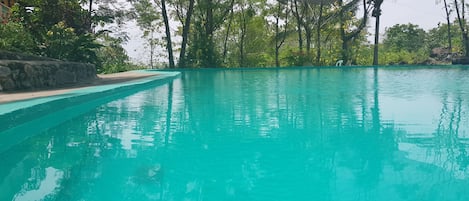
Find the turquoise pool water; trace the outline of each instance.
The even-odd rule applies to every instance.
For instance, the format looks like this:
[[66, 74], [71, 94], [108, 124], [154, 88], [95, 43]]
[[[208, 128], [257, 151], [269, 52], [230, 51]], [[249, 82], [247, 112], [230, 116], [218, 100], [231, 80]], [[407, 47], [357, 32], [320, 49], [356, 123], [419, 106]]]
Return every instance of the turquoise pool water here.
[[[20, 126], [22, 134], [30, 137], [0, 153], [0, 200], [75, 200], [79, 201], [124, 200], [244, 200], [286, 201], [291, 200], [344, 201], [378, 200], [397, 201], [465, 201], [469, 200], [469, 140], [469, 71], [462, 67], [448, 68], [385, 68], [375, 71], [369, 68], [339, 69], [304, 69], [206, 70], [183, 71], [180, 77], [148, 89], [114, 99], [69, 109], [66, 113], [79, 115], [50, 114]], [[0, 140], [7, 141], [15, 132], [1, 131]], [[58, 121], [63, 123], [44, 128], [45, 123]]]

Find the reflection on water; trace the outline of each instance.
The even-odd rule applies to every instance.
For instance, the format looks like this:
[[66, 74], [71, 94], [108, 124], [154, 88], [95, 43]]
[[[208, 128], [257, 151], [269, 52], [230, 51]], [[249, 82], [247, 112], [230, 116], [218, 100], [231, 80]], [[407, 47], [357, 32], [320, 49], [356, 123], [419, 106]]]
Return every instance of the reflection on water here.
[[[16, 194], [13, 200], [43, 200], [49, 195], [53, 194], [55, 190], [59, 188], [58, 182], [63, 176], [63, 172], [51, 167], [45, 168], [45, 178], [37, 181], [35, 175], [30, 175], [33, 176], [26, 181], [32, 181], [33, 183], [28, 182], [24, 184], [21, 191]], [[39, 181], [41, 183], [34, 183]]]
[[391, 68], [376, 70], [370, 69], [323, 69], [245, 70], [232, 71], [214, 70], [189, 71], [170, 83], [92, 108], [87, 113], [41, 133], [34, 133], [36, 125], [29, 125], [32, 137], [20, 144], [0, 154], [0, 200], [338, 200], [469, 200], [469, 193], [466, 189], [469, 184], [468, 156], [469, 122], [468, 117], [469, 101], [469, 72], [463, 69], [408, 69]]

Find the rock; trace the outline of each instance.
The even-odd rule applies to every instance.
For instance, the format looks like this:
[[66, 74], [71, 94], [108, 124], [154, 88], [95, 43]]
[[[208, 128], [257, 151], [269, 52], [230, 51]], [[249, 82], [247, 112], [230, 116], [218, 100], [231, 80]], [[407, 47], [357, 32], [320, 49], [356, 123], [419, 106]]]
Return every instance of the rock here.
[[77, 83], [96, 78], [96, 70], [94, 65], [74, 62], [50, 61], [26, 61], [4, 60], [0, 60], [0, 91], [19, 90], [42, 89], [48, 88], [48, 89], [60, 87], [64, 85]]
[[62, 70], [58, 70], [56, 73], [55, 77], [58, 84], [66, 84], [75, 83], [76, 81], [75, 74], [69, 71]]
[[466, 57], [462, 56], [460, 57], [456, 57], [452, 60], [452, 64], [457, 65], [459, 64], [464, 65], [468, 65], [469, 63], [469, 57]]
[[450, 55], [451, 52], [449, 48], [445, 47], [436, 47], [438, 48], [433, 48], [431, 51], [430, 57], [435, 58], [443, 58], [449, 55]]
[[438, 65], [442, 63], [433, 58], [428, 58], [428, 59], [420, 63], [417, 64], [422, 65]]
[[24, 70], [26, 73], [26, 74], [31, 76], [36, 74], [36, 73], [33, 66], [30, 64], [25, 64], [24, 66]]
[[0, 77], [6, 77], [10, 76], [11, 72], [10, 68], [2, 66], [0, 66]]
[[5, 91], [17, 89], [16, 88], [15, 84], [12, 79], [8, 78], [4, 79], [0, 79], [0, 91]]

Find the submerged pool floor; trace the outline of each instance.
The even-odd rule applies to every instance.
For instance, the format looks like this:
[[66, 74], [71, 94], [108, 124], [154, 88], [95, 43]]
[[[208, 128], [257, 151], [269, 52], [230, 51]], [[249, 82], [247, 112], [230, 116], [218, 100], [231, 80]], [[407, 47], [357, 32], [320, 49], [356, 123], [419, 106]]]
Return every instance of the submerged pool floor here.
[[[16, 132], [27, 137], [0, 152], [0, 200], [250, 200], [329, 200], [334, 201], [357, 200], [461, 201], [469, 199], [469, 156], [468, 152], [469, 126], [469, 72], [463, 68], [384, 68], [377, 70], [366, 68], [342, 69], [277, 69], [235, 70], [204, 70], [182, 71], [181, 76], [150, 87], [104, 100], [53, 112], [0, 133], [0, 141], [5, 141]], [[46, 122], [60, 122], [51, 126]]]

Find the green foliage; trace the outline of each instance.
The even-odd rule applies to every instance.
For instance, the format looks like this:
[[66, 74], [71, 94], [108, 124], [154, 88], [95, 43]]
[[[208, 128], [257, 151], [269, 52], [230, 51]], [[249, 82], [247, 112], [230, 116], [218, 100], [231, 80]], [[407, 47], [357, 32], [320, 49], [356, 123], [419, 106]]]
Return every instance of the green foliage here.
[[198, 20], [193, 24], [194, 30], [192, 33], [192, 43], [189, 44], [188, 50], [188, 54], [187, 59], [191, 67], [221, 67], [220, 55], [219, 51], [216, 47], [213, 39], [213, 35], [207, 34], [203, 25], [204, 22]]
[[104, 34], [99, 38], [101, 46], [97, 51], [97, 55], [100, 61], [100, 65], [97, 69], [98, 73], [113, 73], [126, 71], [131, 70], [140, 69], [141, 67], [135, 65], [129, 64], [129, 58], [121, 44], [123, 39], [110, 37], [108, 34]]
[[69, 51], [72, 49], [74, 42], [79, 37], [75, 33], [73, 28], [68, 27], [67, 28], [63, 22], [59, 22], [59, 23], [51, 27], [47, 32], [44, 38], [44, 46], [45, 44], [44, 52], [45, 56], [46, 56], [62, 60], [67, 60], [73, 52]]
[[37, 38], [43, 37], [46, 32], [53, 26], [61, 22], [65, 24], [65, 26], [73, 28], [75, 33], [79, 34], [84, 34], [90, 30], [90, 26], [88, 12], [82, 8], [79, 0], [40, 0], [42, 1], [34, 0], [19, 0], [13, 9], [12, 17], [19, 20], [20, 24], [21, 23]]
[[16, 43], [13, 47], [18, 51], [28, 52], [39, 55], [58, 59], [62, 60], [89, 63], [94, 63], [98, 68], [102, 65], [95, 51], [102, 46], [96, 42], [96, 37], [94, 33], [90, 32], [91, 24], [89, 17], [90, 13], [82, 8], [79, 0], [45, 0], [41, 1], [33, 0], [19, 0], [16, 5], [12, 8], [12, 20], [18, 23], [9, 22], [5, 27], [5, 35], [13, 35], [4, 39], [2, 36], [2, 41], [6, 41], [3, 48], [8, 49], [12, 49], [9, 44]]
[[5, 24], [0, 24], [0, 49], [18, 52], [34, 53], [36, 44], [31, 34], [19, 23], [14, 22], [10, 22]]
[[[156, 5], [154, 5], [151, 1], [147, 0], [142, 0], [133, 4], [134, 6], [134, 12], [135, 12], [137, 16], [136, 20], [138, 25], [145, 30], [153, 30], [157, 28], [158, 27], [154, 24], [160, 20], [159, 12], [156, 9]], [[159, 27], [161, 24], [160, 22]]]
[[95, 49], [99, 48], [100, 46], [95, 40], [94, 36], [90, 34], [86, 34], [78, 35], [74, 32], [74, 29], [66, 26], [64, 22], [59, 22], [48, 30], [44, 38], [44, 46], [43, 52], [45, 56], [62, 60], [81, 62], [94, 63], [98, 61], [95, 51]]
[[[430, 49], [443, 47], [447, 47], [449, 46], [448, 37], [448, 25], [446, 24], [440, 24], [439, 26], [430, 30], [429, 29], [427, 40], [426, 42], [429, 48]], [[458, 27], [457, 22], [453, 22], [450, 26], [451, 37], [453, 52], [462, 52], [463, 48], [463, 45], [461, 35], [461, 31]]]
[[[227, 57], [228, 62], [224, 64], [227, 66], [240, 67], [258, 67], [273, 66], [273, 63], [269, 63], [269, 61], [273, 61], [273, 56], [269, 56], [271, 52], [269, 52], [271, 45], [269, 33], [265, 31], [267, 24], [265, 20], [259, 16], [251, 16], [243, 19], [241, 13], [235, 13], [236, 17], [233, 18], [233, 22], [231, 26], [230, 38], [227, 42], [229, 51]], [[241, 45], [243, 46], [244, 57], [241, 57], [240, 52]], [[224, 36], [219, 35], [215, 40], [217, 41], [222, 40]], [[252, 9], [245, 10], [249, 15], [252, 15]], [[244, 34], [243, 44], [241, 44], [241, 34]], [[244, 33], [240, 32], [242, 25], [245, 28]]]
[[357, 63], [355, 64], [364, 65], [372, 65], [373, 61], [373, 46], [369, 45], [360, 45], [360, 47], [355, 49], [357, 50], [356, 51], [354, 55], [354, 61]]
[[88, 63], [92, 63], [96, 65], [98, 72], [103, 73], [108, 73], [119, 72], [128, 70], [141, 69], [141, 66], [133, 65], [129, 63], [129, 59], [124, 49], [121, 44], [125, 41], [125, 37], [117, 38], [113, 38], [103, 32], [96, 34], [91, 31], [92, 23], [109, 23], [122, 16], [121, 10], [111, 10], [107, 6], [113, 1], [109, 0], [98, 1], [99, 9], [95, 12], [91, 12], [82, 8], [81, 3], [88, 3], [91, 1], [71, 0], [18, 0], [16, 5], [12, 9], [12, 21], [6, 24], [0, 24], [0, 48], [6, 50], [30, 53], [62, 60]]
[[187, 63], [192, 65], [190, 67], [221, 67], [223, 62], [221, 58], [222, 53], [221, 48], [223, 41], [214, 41], [221, 32], [220, 30], [229, 15], [228, 15], [233, 8], [234, 0], [231, 1], [199, 1], [194, 9], [194, 15], [192, 19], [190, 37], [191, 42], [188, 45]]
[[[299, 1], [233, 0], [224, 1], [216, 0], [201, 0], [195, 2], [192, 16], [189, 25], [187, 43], [187, 51], [181, 56], [187, 60], [185, 67], [247, 67], [280, 65], [285, 66], [322, 65], [334, 65], [338, 59], [348, 60], [346, 64], [361, 65], [371, 65], [373, 52], [366, 35], [361, 29], [367, 17], [359, 16], [361, 0], [321, 1]], [[134, 68], [129, 66], [129, 59], [121, 44], [126, 41], [96, 34], [92, 32], [94, 24], [116, 22], [115, 20], [125, 15], [121, 10], [111, 9], [110, 5], [113, 0], [90, 1], [86, 0], [18, 0], [18, 4], [13, 9], [13, 17], [17, 21], [0, 26], [0, 48], [28, 52], [64, 60], [95, 63], [100, 73], [118, 72]], [[409, 24], [394, 26], [386, 30], [384, 41], [380, 48], [380, 64], [416, 64], [424, 61], [428, 58], [431, 48], [447, 46], [446, 24], [431, 30], [427, 33], [416, 25]], [[177, 47], [179, 41], [164, 44], [165, 38], [158, 33], [163, 25], [161, 1], [144, 0], [131, 1], [133, 6], [131, 13], [144, 33], [143, 37], [148, 41], [151, 47], [151, 59], [157, 46], [175, 45], [174, 51], [181, 50]], [[189, 9], [188, 1], [167, 0], [169, 15], [172, 19], [183, 23]], [[456, 25], [451, 25], [454, 52], [463, 49], [459, 30]], [[179, 32], [172, 33], [181, 36], [182, 28], [178, 27]], [[89, 5], [100, 5], [88, 11]], [[32, 6], [35, 10], [26, 10]]]
[[301, 66], [310, 65], [310, 59], [308, 55], [303, 51], [303, 52], [292, 50], [294, 49], [289, 49], [291, 50], [285, 51], [282, 55], [283, 60], [285, 60], [286, 66]]
[[381, 66], [382, 65], [405, 65], [409, 64], [410, 65], [423, 63], [424, 61], [428, 59], [428, 54], [427, 52], [422, 50], [418, 51], [409, 51], [405, 50], [397, 51], [384, 50], [380, 50], [379, 61]]
[[339, 40], [333, 40], [326, 38], [326, 41], [324, 41], [322, 49], [323, 49], [323, 54], [321, 60], [322, 62], [319, 64], [326, 65], [335, 65], [335, 63], [341, 58], [342, 48], [341, 50], [341, 45]]
[[273, 57], [271, 56], [273, 55], [266, 52], [257, 52], [255, 53], [251, 53], [247, 54], [247, 59], [248, 61], [252, 61], [252, 63], [248, 63], [246, 67], [272, 67], [275, 62]]
[[428, 33], [416, 25], [411, 24], [403, 25], [398, 24], [386, 30], [386, 36], [380, 49], [379, 62], [382, 65], [411, 64], [421, 64], [426, 62], [429, 58], [431, 49], [437, 47], [447, 47], [447, 26], [440, 26], [439, 28], [433, 29]]
[[386, 30], [385, 37], [383, 42], [386, 48], [388, 48], [398, 52], [401, 51], [406, 51], [408, 52], [417, 51], [425, 47], [426, 35], [426, 31], [418, 27], [418, 25], [410, 24], [400, 25], [402, 24], [398, 24], [391, 27]]
[[126, 62], [128, 63], [120, 64], [112, 64], [103, 66], [98, 73], [106, 74], [113, 73], [123, 72], [127, 71], [144, 69], [148, 68], [143, 65], [139, 65], [130, 63]]

